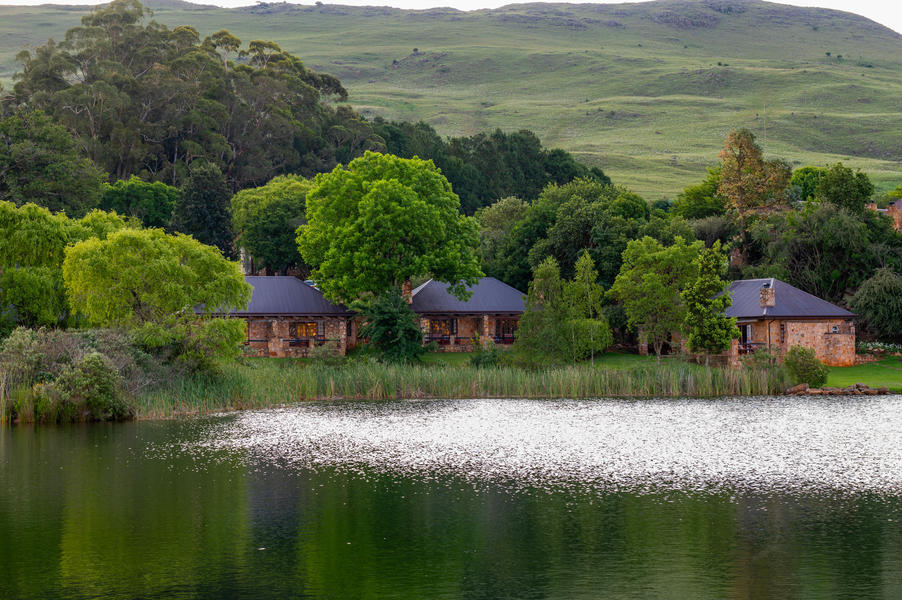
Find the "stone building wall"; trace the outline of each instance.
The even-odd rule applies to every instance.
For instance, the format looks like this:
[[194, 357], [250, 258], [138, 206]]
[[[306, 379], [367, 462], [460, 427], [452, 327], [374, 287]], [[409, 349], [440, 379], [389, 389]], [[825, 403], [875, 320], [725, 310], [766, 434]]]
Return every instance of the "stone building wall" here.
[[[795, 345], [813, 349], [817, 358], [830, 366], [851, 366], [855, 364], [855, 330], [854, 323], [841, 319], [824, 319], [807, 321], [780, 320], [766, 321], [762, 320], [751, 323], [751, 333], [749, 341], [766, 347], [769, 341], [771, 349], [782, 355]], [[731, 350], [731, 354], [735, 352], [738, 357], [738, 343]], [[785, 328], [781, 339], [781, 324]], [[834, 325], [839, 330], [833, 334]]]
[[335, 355], [344, 355], [348, 347], [347, 326], [347, 319], [341, 318], [320, 319], [295, 317], [297, 318], [267, 318], [263, 319], [247, 318], [247, 326], [248, 330], [246, 348], [248, 354], [256, 356], [281, 357], [292, 357], [299, 358], [308, 357], [312, 348], [316, 347], [316, 340], [308, 340], [305, 345], [291, 345], [291, 339], [289, 331], [291, 323], [299, 321], [324, 321], [324, 337], [328, 344], [334, 348]]

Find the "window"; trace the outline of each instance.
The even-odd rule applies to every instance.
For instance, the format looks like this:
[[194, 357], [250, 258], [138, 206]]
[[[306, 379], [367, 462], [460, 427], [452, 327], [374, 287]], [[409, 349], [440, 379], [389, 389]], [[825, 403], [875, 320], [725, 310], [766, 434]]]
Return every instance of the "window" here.
[[439, 337], [443, 337], [457, 334], [457, 320], [453, 318], [445, 318], [443, 319], [429, 319], [429, 332], [430, 336]]
[[781, 344], [785, 343], [786, 327], [785, 323], [780, 322], [780, 342]]
[[305, 322], [292, 322], [289, 327], [289, 336], [293, 338], [301, 338], [324, 337], [324, 321], [307, 321]]
[[832, 333], [837, 334], [835, 333], [839, 333], [839, 329], [838, 325], [833, 325], [831, 329]]
[[502, 340], [508, 340], [513, 341], [515, 333], [518, 327], [519, 321], [520, 320], [508, 318], [506, 319], [495, 319], [495, 338]]

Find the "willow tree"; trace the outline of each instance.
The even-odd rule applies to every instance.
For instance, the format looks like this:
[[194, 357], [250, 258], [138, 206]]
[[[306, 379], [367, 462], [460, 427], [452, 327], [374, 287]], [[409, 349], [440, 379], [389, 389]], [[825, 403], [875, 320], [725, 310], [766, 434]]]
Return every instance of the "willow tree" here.
[[482, 275], [477, 256], [478, 226], [474, 218], [459, 215], [460, 202], [447, 180], [432, 162], [367, 152], [363, 157], [354, 160], [346, 168], [339, 166], [329, 173], [317, 175], [314, 188], [307, 193], [307, 224], [298, 227], [297, 244], [302, 257], [313, 269], [312, 275], [326, 296], [333, 300], [351, 302], [366, 294], [378, 295], [418, 277], [427, 276], [449, 284], [451, 293], [462, 298], [467, 297], [467, 286], [475, 284]]
[[751, 131], [744, 128], [731, 131], [720, 154], [720, 179], [717, 190], [718, 194], [725, 198], [729, 207], [736, 211], [739, 220], [743, 257], [747, 252], [747, 236], [746, 227], [749, 216], [757, 212], [772, 209], [786, 202], [786, 192], [791, 176], [791, 168], [786, 162], [778, 159], [766, 160]]

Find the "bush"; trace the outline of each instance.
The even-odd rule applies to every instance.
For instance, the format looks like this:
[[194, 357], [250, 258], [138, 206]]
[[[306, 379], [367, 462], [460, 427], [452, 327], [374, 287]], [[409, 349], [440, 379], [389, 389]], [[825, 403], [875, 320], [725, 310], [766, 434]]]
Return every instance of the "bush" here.
[[799, 346], [793, 346], [786, 354], [784, 358], [784, 364], [786, 368], [795, 384], [806, 383], [810, 386], [815, 388], [823, 386], [826, 383], [829, 371], [827, 367], [818, 359], [817, 359], [813, 350]]
[[478, 348], [474, 354], [468, 361], [471, 366], [483, 368], [490, 368], [500, 366], [504, 357], [502, 355], [502, 350], [497, 347], [492, 340], [488, 340], [484, 345], [478, 341], [476, 347]]
[[172, 379], [172, 370], [135, 346], [130, 336], [119, 330], [66, 331], [53, 329], [30, 330], [21, 327], [14, 330], [0, 345], [0, 421], [17, 419], [21, 422], [50, 422], [119, 419], [129, 418], [133, 412], [124, 398], [133, 397], [160, 382]]
[[62, 422], [120, 420], [133, 417], [133, 410], [124, 399], [121, 377], [109, 358], [96, 351], [87, 355], [79, 362], [66, 368], [52, 383], [35, 385], [35, 411], [42, 416], [42, 420], [53, 420]]
[[371, 346], [383, 361], [396, 363], [407, 363], [415, 361], [427, 350], [423, 345], [423, 334], [418, 325], [418, 318], [398, 289], [393, 289], [378, 296], [367, 303], [358, 305], [364, 323], [359, 332], [359, 337], [368, 339]]

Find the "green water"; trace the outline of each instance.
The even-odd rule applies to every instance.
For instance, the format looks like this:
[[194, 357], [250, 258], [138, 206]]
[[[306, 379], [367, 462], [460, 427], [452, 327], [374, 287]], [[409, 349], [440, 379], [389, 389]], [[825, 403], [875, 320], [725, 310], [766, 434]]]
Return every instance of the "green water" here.
[[193, 421], [57, 427], [0, 429], [0, 599], [61, 598], [402, 598], [406, 599], [599, 598], [780, 598], [902, 598], [902, 501], [893, 495], [695, 492], [627, 493], [479, 483], [447, 473], [434, 476], [325, 467], [292, 467], [217, 449], [199, 452], [190, 442], [214, 436], [224, 418]]

